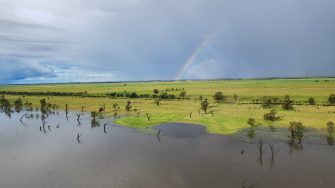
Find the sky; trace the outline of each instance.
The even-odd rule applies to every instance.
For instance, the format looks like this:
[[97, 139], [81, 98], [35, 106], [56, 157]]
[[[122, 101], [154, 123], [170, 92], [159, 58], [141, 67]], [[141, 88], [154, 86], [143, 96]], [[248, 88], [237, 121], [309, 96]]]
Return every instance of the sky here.
[[66, 0], [0, 0], [0, 84], [25, 83], [91, 82], [112, 81], [202, 79], [231, 78], [280, 77], [319, 76], [335, 76], [335, 0], [181, 0]]

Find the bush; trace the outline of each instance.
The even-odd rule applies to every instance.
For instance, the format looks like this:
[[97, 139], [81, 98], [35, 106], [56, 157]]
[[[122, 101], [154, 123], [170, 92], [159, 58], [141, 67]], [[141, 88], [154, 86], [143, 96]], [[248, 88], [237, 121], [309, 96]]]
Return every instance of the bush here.
[[335, 94], [332, 94], [330, 95], [328, 100], [330, 104], [335, 104]]
[[158, 89], [154, 89], [153, 91], [155, 94], [159, 94], [159, 90]]
[[223, 101], [225, 97], [224, 97], [222, 92], [219, 91], [215, 93], [213, 97], [216, 102], [222, 102]]
[[264, 117], [263, 115], [264, 120], [268, 120], [273, 121], [280, 119], [277, 115], [277, 111], [276, 110], [272, 110], [268, 113], [264, 114]]
[[315, 99], [312, 97], [311, 96], [308, 100], [308, 104], [311, 105], [315, 105]]

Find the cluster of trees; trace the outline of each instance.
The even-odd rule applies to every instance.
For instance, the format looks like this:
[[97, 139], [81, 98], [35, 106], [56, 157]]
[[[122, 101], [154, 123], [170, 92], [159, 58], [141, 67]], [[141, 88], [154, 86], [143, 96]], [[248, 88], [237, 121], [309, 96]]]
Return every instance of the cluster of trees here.
[[77, 96], [84, 97], [89, 96], [87, 92], [56, 92], [52, 91], [40, 92], [32, 91], [34, 92], [20, 91], [0, 91], [0, 94], [5, 95], [13, 95], [30, 96]]
[[166, 88], [165, 91], [183, 91], [186, 89], [184, 88]]

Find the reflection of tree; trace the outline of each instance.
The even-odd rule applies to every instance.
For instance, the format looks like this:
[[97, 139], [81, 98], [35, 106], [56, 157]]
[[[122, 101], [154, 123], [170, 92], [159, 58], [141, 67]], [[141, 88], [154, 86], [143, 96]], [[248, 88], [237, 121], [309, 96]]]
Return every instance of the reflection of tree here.
[[93, 119], [91, 121], [91, 127], [93, 128], [101, 126], [100, 125], [99, 121], [97, 121]]
[[247, 134], [250, 139], [251, 137], [251, 139], [255, 137], [255, 130], [253, 128], [249, 128], [251, 129], [248, 129]]
[[326, 139], [328, 144], [332, 146], [333, 144], [334, 146], [334, 136], [329, 134], [327, 137], [327, 139]]

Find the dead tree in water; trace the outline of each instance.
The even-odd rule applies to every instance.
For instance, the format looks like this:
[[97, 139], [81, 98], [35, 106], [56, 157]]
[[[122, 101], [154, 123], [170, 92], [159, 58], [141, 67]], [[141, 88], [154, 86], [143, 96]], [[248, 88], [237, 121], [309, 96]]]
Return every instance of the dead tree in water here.
[[258, 159], [261, 166], [263, 165], [263, 157], [262, 159], [263, 151], [263, 143], [262, 139], [260, 139], [257, 144], [257, 147], [259, 151], [259, 158]]
[[106, 129], [107, 123], [105, 123], [104, 126], [104, 133], [107, 134]]
[[81, 114], [77, 114], [77, 120], [79, 126], [81, 124], [80, 121]]
[[78, 133], [77, 138], [77, 142], [80, 143], [81, 143], [80, 137], [83, 135]]
[[68, 109], [68, 104], [65, 104], [65, 111], [67, 119], [68, 117], [68, 112], [69, 114]]

